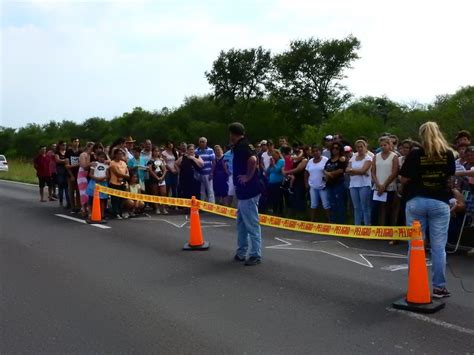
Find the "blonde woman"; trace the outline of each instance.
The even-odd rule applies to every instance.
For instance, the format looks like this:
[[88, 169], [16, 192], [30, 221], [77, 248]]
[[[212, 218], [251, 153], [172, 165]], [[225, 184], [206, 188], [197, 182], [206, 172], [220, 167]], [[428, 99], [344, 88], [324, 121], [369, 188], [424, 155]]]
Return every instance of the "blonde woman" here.
[[404, 193], [407, 199], [406, 214], [407, 225], [411, 225], [414, 220], [420, 220], [424, 237], [428, 226], [429, 230], [431, 246], [433, 297], [440, 298], [449, 297], [450, 293], [446, 288], [446, 278], [445, 274], [446, 262], [446, 254], [445, 249], [447, 241], [450, 216], [449, 202], [451, 195], [449, 184], [450, 177], [455, 174], [455, 158], [446, 140], [435, 122], [427, 122], [419, 127], [419, 135], [421, 140], [422, 148], [412, 150], [406, 159], [400, 172], [402, 185], [404, 183]]
[[368, 155], [367, 143], [363, 140], [357, 140], [355, 143], [357, 154], [353, 155], [349, 162], [346, 172], [350, 177], [349, 190], [353, 204], [354, 212], [355, 225], [371, 225], [371, 210], [372, 192], [371, 188], [372, 182], [370, 169], [372, 165], [372, 157]]
[[399, 170], [399, 163], [398, 156], [393, 152], [391, 139], [387, 136], [379, 137], [379, 143], [381, 150], [373, 159], [372, 168], [372, 178], [374, 191], [374, 195], [378, 195], [379, 199], [374, 199], [374, 210], [378, 212], [377, 224], [381, 226], [396, 225], [396, 221], [398, 213], [395, 211], [396, 203], [396, 193], [397, 187], [396, 180]]

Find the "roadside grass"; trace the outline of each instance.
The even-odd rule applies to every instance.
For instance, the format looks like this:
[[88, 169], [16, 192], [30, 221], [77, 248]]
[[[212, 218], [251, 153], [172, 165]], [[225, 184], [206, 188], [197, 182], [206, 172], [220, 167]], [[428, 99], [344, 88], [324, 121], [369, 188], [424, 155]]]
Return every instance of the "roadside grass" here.
[[8, 159], [9, 172], [0, 171], [0, 179], [4, 180], [8, 180], [35, 184], [38, 182], [35, 170], [33, 166], [32, 162], [26, 160], [16, 159]]

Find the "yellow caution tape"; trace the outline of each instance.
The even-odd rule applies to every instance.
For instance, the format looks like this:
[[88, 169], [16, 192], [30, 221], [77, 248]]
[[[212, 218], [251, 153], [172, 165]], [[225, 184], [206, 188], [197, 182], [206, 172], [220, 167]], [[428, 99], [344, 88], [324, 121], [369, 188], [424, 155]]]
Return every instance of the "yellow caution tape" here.
[[[351, 238], [382, 240], [393, 240], [410, 241], [412, 228], [408, 227], [359, 226], [319, 223], [303, 221], [261, 214], [259, 216], [261, 225], [294, 231], [321, 235], [336, 236]], [[100, 192], [111, 195], [133, 200], [138, 200], [146, 202], [162, 204], [181, 207], [191, 207], [191, 199], [175, 198], [132, 193], [118, 190], [98, 185], [96, 185]], [[237, 216], [237, 209], [197, 200], [199, 209], [203, 211], [235, 219]]]
[[125, 191], [118, 190], [96, 184], [97, 189], [98, 188], [99, 192], [114, 196], [132, 200], [142, 201], [152, 203], [162, 204], [180, 207], [191, 207], [191, 200], [189, 199], [177, 198], [158, 196], [142, 194], [137, 194]]

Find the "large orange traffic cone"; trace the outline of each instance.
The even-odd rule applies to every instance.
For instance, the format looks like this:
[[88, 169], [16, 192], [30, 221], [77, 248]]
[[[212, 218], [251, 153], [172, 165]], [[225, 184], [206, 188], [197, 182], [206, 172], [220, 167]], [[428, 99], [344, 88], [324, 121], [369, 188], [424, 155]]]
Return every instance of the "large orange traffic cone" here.
[[408, 288], [406, 297], [393, 303], [393, 308], [422, 313], [433, 313], [441, 309], [446, 305], [442, 302], [437, 300], [432, 300], [430, 291], [428, 271], [426, 263], [424, 244], [421, 225], [419, 221], [415, 220], [412, 226], [412, 238], [410, 242], [408, 280]]
[[191, 202], [190, 219], [190, 237], [189, 242], [184, 245], [183, 250], [205, 250], [209, 249], [210, 243], [204, 241], [203, 238], [200, 220], [198, 203], [194, 195]]
[[98, 189], [96, 185], [94, 192], [92, 207], [92, 210], [90, 218], [87, 222], [93, 224], [103, 223], [102, 218], [101, 209], [100, 194]]

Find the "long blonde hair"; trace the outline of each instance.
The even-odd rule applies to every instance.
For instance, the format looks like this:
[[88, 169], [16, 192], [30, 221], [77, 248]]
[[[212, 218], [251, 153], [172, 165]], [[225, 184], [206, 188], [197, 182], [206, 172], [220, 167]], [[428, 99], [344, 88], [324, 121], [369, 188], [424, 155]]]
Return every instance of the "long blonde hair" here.
[[430, 160], [441, 159], [446, 152], [452, 150], [436, 122], [428, 121], [421, 125], [419, 129], [419, 133], [420, 139], [426, 155]]

